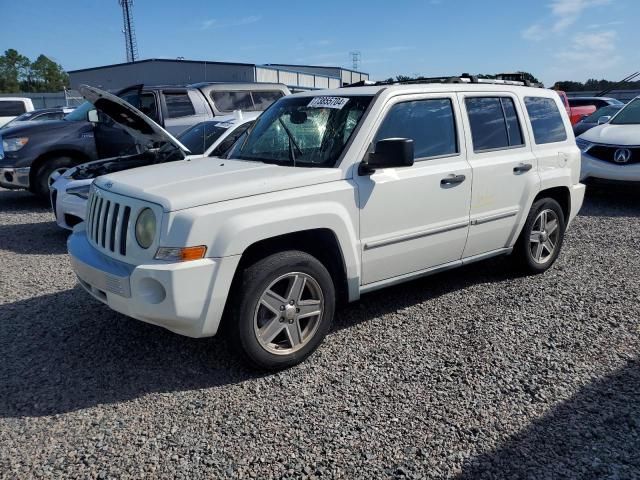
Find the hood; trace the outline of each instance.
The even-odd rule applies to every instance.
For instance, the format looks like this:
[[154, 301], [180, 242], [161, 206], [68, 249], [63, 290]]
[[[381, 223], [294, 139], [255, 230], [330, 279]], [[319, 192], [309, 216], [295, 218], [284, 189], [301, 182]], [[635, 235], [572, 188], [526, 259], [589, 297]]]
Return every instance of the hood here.
[[0, 129], [0, 136], [7, 138], [14, 137], [42, 132], [52, 131], [67, 128], [74, 122], [69, 122], [62, 120], [51, 120], [49, 121], [44, 121], [40, 122], [32, 121], [19, 122]]
[[194, 159], [161, 164], [97, 177], [94, 184], [102, 189], [131, 197], [145, 200], [161, 205], [165, 211], [172, 211], [251, 196], [335, 181], [342, 179], [343, 171], [335, 168], [314, 168], [281, 166], [249, 161], [207, 158]]
[[627, 145], [631, 146], [640, 145], [640, 125], [623, 125], [603, 124], [590, 129], [578, 138], [594, 143], [614, 145]]
[[188, 149], [172, 135], [147, 116], [124, 100], [114, 95], [94, 87], [83, 85], [78, 89], [84, 98], [90, 102], [100, 111], [109, 117], [143, 145], [151, 146], [160, 143], [169, 143], [186, 154], [190, 153]]

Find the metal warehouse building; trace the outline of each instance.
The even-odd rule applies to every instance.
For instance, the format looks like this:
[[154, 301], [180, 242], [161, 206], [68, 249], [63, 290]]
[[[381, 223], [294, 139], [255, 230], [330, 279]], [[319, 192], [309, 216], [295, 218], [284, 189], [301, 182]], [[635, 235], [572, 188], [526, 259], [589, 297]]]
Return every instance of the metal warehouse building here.
[[242, 63], [164, 59], [147, 59], [134, 62], [117, 64], [71, 71], [68, 72], [72, 88], [76, 88], [83, 83], [107, 90], [115, 90], [136, 84], [159, 85], [183, 85], [201, 82], [270, 82], [283, 83], [293, 90], [305, 90], [329, 88], [335, 88], [369, 78], [368, 74], [336, 67], [273, 64], [261, 65]]

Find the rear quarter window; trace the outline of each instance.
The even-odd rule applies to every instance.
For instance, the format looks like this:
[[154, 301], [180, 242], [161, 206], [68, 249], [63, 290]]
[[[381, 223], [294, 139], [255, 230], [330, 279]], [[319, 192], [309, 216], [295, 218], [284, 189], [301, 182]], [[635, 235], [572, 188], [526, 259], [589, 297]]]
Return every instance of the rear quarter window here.
[[15, 117], [22, 114], [26, 111], [24, 103], [19, 101], [4, 101], [0, 100], [0, 116], [11, 116]]
[[562, 142], [567, 140], [567, 134], [563, 120], [556, 103], [553, 99], [540, 97], [525, 97], [524, 100], [531, 123], [536, 144], [544, 144]]

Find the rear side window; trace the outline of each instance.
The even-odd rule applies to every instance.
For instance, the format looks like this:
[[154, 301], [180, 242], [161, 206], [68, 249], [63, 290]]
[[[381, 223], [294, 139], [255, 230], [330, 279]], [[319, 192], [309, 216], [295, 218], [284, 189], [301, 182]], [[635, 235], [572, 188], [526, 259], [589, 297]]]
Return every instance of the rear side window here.
[[187, 92], [177, 93], [173, 93], [165, 92], [164, 95], [168, 118], [175, 118], [195, 115], [195, 110]]
[[531, 122], [536, 144], [544, 144], [567, 141], [567, 135], [562, 117], [558, 109], [555, 101], [549, 98], [533, 97], [525, 97], [525, 103]]
[[428, 99], [399, 103], [391, 107], [376, 135], [375, 141], [391, 138], [408, 138], [414, 140], [414, 153], [416, 160], [432, 157], [458, 154], [458, 146], [454, 115], [451, 100], [447, 99]]
[[248, 91], [216, 91], [211, 92], [211, 96], [217, 109], [224, 112], [230, 112], [236, 110], [242, 110], [249, 111], [253, 110], [253, 101], [251, 97], [251, 93]]
[[277, 90], [275, 91], [215, 91], [211, 92], [211, 97], [214, 102], [216, 108], [220, 111], [227, 112], [231, 112], [235, 110], [254, 111], [264, 111], [272, 104], [285, 95], [282, 91]]
[[0, 100], [0, 116], [11, 116], [15, 117], [22, 114], [26, 111], [24, 103], [19, 101], [4, 101]]
[[258, 111], [263, 111], [280, 98], [284, 96], [283, 91], [257, 91], [252, 93], [253, 101], [254, 105], [254, 109]]
[[474, 151], [478, 152], [483, 151], [510, 148], [524, 145], [522, 134], [513, 100], [508, 97], [474, 97], [465, 99], [471, 129]]

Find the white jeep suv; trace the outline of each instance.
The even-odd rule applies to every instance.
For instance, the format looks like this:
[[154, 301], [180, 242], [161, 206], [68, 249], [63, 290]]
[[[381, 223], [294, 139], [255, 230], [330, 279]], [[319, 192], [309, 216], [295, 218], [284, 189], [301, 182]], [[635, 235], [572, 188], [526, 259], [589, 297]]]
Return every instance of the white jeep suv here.
[[222, 324], [249, 361], [265, 369], [283, 368], [300, 362], [318, 347], [329, 330], [339, 300], [354, 301], [366, 292], [491, 257], [513, 253], [513, 259], [532, 272], [543, 272], [553, 264], [561, 249], [565, 230], [582, 206], [585, 189], [579, 182], [580, 156], [568, 116], [556, 93], [546, 89], [455, 80], [459, 83], [386, 84], [298, 94], [278, 100], [235, 145], [226, 159], [215, 161], [179, 161], [97, 177], [91, 188], [86, 221], [76, 227], [68, 241], [73, 267], [84, 289], [116, 311], [190, 337], [213, 336]]

